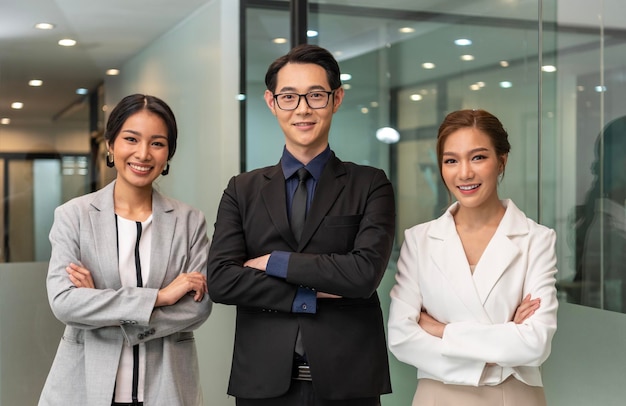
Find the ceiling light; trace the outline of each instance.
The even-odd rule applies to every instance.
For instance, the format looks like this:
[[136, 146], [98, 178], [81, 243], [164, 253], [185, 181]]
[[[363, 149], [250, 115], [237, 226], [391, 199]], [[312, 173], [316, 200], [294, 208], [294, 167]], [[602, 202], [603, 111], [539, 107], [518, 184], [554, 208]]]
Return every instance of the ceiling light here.
[[340, 80], [343, 81], [347, 81], [351, 79], [352, 77], [352, 75], [348, 73], [344, 73], [340, 75]]
[[606, 86], [602, 86], [598, 85], [600, 86], [595, 86], [595, 91], [599, 93], [605, 92], [607, 90]]
[[499, 83], [499, 86], [502, 88], [511, 88], [513, 86], [512, 82], [508, 81], [503, 81]]
[[42, 80], [35, 79], [28, 81], [29, 86], [36, 87], [42, 86], [43, 82]]
[[361, 113], [363, 114], [367, 114], [369, 113], [369, 109], [366, 107], [362, 107], [361, 109]]
[[286, 38], [278, 37], [273, 39], [272, 42], [278, 44], [283, 44], [287, 43], [287, 39]]
[[8, 118], [4, 117], [6, 118], [1, 118], [0, 120], [0, 124], [5, 125], [9, 125], [11, 121], [10, 118]]
[[475, 91], [480, 90], [480, 86], [479, 85], [475, 83], [475, 84], [470, 85], [469, 89]]
[[379, 103], [376, 101], [372, 101], [370, 104], [370, 105], [372, 108], [376, 108], [379, 107]]
[[76, 94], [81, 95], [87, 95], [88, 93], [88, 89], [84, 88], [80, 88], [76, 89]]
[[558, 69], [555, 66], [551, 65], [545, 65], [541, 67], [542, 71], [550, 73], [554, 72]]
[[307, 30], [307, 36], [308, 38], [317, 37], [319, 34], [319, 32], [315, 30]]
[[109, 76], [114, 76], [119, 75], [120, 71], [119, 69], [109, 69], [104, 73]]
[[507, 67], [509, 66], [509, 62], [504, 60], [503, 60], [499, 62], [500, 66], [503, 67]]
[[236, 100], [241, 101], [247, 100], [246, 99], [246, 95], [241, 93], [236, 96]]
[[409, 96], [412, 101], [419, 101], [423, 99], [423, 96], [420, 94], [413, 94]]
[[403, 27], [399, 29], [399, 32], [404, 33], [411, 33], [415, 32], [415, 29], [411, 27]]
[[76, 41], [72, 39], [60, 39], [58, 43], [59, 45], [69, 47], [76, 45]]
[[42, 30], [50, 30], [55, 28], [55, 25], [51, 23], [49, 23], [41, 22], [43, 23], [39, 23], [35, 24], [35, 28]]
[[425, 69], [433, 69], [435, 68], [435, 64], [430, 62], [426, 62], [422, 64], [422, 67]]
[[462, 38], [461, 39], [457, 39], [454, 41], [455, 45], [460, 46], [468, 46], [472, 44], [472, 41], [468, 39]]
[[463, 55], [459, 58], [462, 60], [465, 61], [470, 61], [474, 60], [474, 56], [473, 55], [465, 54], [467, 55]]
[[382, 127], [376, 131], [376, 138], [380, 141], [389, 144], [396, 143], [400, 140], [400, 135], [398, 131], [393, 128], [389, 127]]
[[581, 85], [580, 85], [578, 86], [577, 87], [577, 91], [582, 92], [585, 90], [585, 87]]
[[14, 102], [11, 104], [11, 108], [16, 109], [22, 109], [24, 105], [23, 104], [22, 102]]
[[351, 85], [349, 84], [344, 84], [341, 86], [345, 89], [343, 90], [347, 90], [351, 89]]

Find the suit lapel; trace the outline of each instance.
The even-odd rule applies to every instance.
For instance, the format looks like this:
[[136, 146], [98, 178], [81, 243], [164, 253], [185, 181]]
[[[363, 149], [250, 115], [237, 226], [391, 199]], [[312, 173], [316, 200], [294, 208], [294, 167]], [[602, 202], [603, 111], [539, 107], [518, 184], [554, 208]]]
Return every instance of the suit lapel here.
[[89, 213], [92, 228], [91, 232], [94, 237], [96, 255], [104, 283], [106, 288], [117, 289], [121, 288], [121, 282], [119, 274], [117, 243], [117, 232], [114, 208], [113, 195], [115, 182], [112, 182], [94, 195]]
[[308, 212], [307, 217], [299, 246], [299, 250], [303, 248], [313, 236], [336, 201], [344, 188], [347, 180], [346, 171], [340, 160], [333, 155], [325, 167], [319, 180], [315, 191], [314, 197]]
[[171, 204], [158, 192], [153, 189], [152, 202], [153, 217], [152, 222], [152, 240], [150, 256], [150, 273], [145, 287], [159, 289], [163, 284], [169, 264], [170, 253], [175, 240], [175, 236], [177, 223], [177, 216], [175, 211]]
[[472, 288], [474, 284], [468, 262], [465, 255], [463, 247], [457, 233], [451, 212], [453, 205], [443, 216], [436, 220], [429, 232], [429, 238], [431, 238], [433, 243], [429, 254], [432, 260], [449, 283], [452, 290], [470, 312], [472, 313], [476, 320], [487, 323], [491, 322], [475, 289]]
[[503, 274], [510, 266], [521, 254], [520, 249], [511, 238], [515, 236], [528, 234], [529, 230], [525, 215], [509, 200], [505, 200], [506, 211], [494, 235], [483, 253], [478, 263], [474, 272], [474, 280], [477, 291], [483, 304], [487, 299], [491, 291]]
[[283, 240], [287, 242], [294, 251], [297, 251], [298, 245], [291, 231], [287, 214], [286, 202], [285, 181], [280, 163], [270, 168], [268, 172], [264, 174], [267, 184], [261, 190], [261, 196], [272, 222], [280, 234]]

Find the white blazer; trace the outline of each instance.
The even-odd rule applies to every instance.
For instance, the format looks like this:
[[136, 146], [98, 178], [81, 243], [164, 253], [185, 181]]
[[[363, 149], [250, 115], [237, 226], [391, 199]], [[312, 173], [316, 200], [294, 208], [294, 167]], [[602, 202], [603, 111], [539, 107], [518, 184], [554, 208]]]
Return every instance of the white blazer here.
[[[488, 367], [488, 384], [497, 384], [510, 375], [529, 385], [542, 386], [540, 367], [551, 352], [551, 341], [556, 330], [557, 301], [555, 284], [556, 264], [555, 246], [556, 236], [554, 231], [531, 220], [509, 200], [502, 200], [507, 210], [472, 275], [452, 215], [458, 203], [453, 204], [444, 215], [435, 220], [415, 226], [405, 231], [405, 240], [401, 249], [395, 285], [392, 290], [388, 329], [390, 351], [401, 361], [418, 368], [418, 378], [431, 378], [446, 383], [477, 386], [486, 383], [481, 379], [487, 363], [496, 363], [495, 367]], [[523, 323], [518, 325], [511, 321], [518, 306], [529, 292], [532, 298], [541, 298], [540, 308]], [[417, 323], [422, 308], [439, 321], [447, 324], [441, 339], [426, 333]]]

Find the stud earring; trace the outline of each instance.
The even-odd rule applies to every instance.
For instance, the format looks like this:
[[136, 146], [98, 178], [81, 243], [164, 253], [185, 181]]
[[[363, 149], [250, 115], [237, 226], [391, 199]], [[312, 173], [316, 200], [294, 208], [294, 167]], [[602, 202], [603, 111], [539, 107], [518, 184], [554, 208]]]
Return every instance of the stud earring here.
[[107, 167], [112, 168], [114, 167], [114, 158], [113, 154], [109, 151], [107, 151], [106, 162]]
[[169, 162], [168, 162], [165, 168], [162, 172], [161, 174], [162, 176], [166, 176], [169, 172], [170, 167]]

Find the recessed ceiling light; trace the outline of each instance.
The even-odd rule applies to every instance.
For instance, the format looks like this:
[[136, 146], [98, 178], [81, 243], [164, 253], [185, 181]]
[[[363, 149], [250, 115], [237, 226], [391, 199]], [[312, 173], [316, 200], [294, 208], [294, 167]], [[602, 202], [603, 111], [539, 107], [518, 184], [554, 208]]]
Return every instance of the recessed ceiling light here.
[[84, 95], [88, 94], [88, 89], [84, 88], [80, 88], [76, 89], [76, 94], [80, 95]]
[[399, 32], [404, 33], [411, 33], [415, 32], [415, 29], [411, 27], [403, 27], [399, 29]]
[[433, 63], [429, 62], [426, 62], [422, 64], [422, 67], [425, 69], [433, 69], [437, 66]]
[[14, 102], [11, 104], [11, 108], [16, 109], [22, 109], [24, 105], [23, 104], [22, 102]]
[[1, 118], [0, 120], [0, 124], [5, 125], [9, 125], [11, 121], [11, 120], [12, 119], [4, 117], [6, 118]]
[[400, 134], [396, 129], [389, 127], [381, 127], [376, 132], [376, 138], [380, 141], [384, 143], [390, 144], [398, 142], [400, 138]]
[[542, 71], [549, 73], [555, 72], [558, 69], [555, 66], [551, 65], [545, 65], [541, 67]]
[[423, 96], [420, 94], [413, 94], [409, 96], [412, 101], [419, 101], [423, 99]]
[[352, 75], [348, 73], [344, 73], [340, 75], [340, 79], [343, 81], [348, 81], [352, 79]]
[[369, 113], [369, 109], [366, 107], [362, 107], [360, 111], [361, 111], [362, 114], [367, 114]]
[[307, 30], [307, 37], [311, 38], [316, 37], [319, 35], [318, 31], [314, 30]]
[[462, 39], [457, 39], [454, 41], [455, 45], [460, 46], [468, 46], [472, 44], [472, 42], [470, 39], [460, 38]]
[[480, 86], [479, 85], [475, 83], [475, 84], [470, 85], [470, 90], [476, 91], [480, 90]]
[[120, 71], [117, 69], [109, 69], [104, 73], [109, 76], [114, 76], [119, 75]]
[[271, 41], [277, 44], [283, 44], [287, 43], [287, 39], [286, 38], [278, 37], [279, 38], [275, 38]]
[[370, 101], [370, 106], [373, 108], [377, 108], [379, 107], [379, 103], [376, 101], [372, 101], [371, 103]]
[[76, 45], [76, 41], [72, 39], [62, 39], [58, 41], [58, 43], [59, 45], [69, 47]]
[[343, 90], [347, 90], [351, 89], [351, 85], [347, 83], [345, 84], [344, 84], [341, 86], [345, 89]]
[[43, 22], [35, 24], [35, 28], [42, 30], [50, 30], [55, 28], [55, 25], [51, 23], [48, 23]]
[[577, 91], [581, 92], [585, 90], [585, 87], [581, 85], [580, 85], [578, 86], [577, 87]]
[[597, 85], [599, 86], [595, 86], [595, 88], [594, 88], [596, 92], [601, 93], [606, 91], [607, 90], [606, 86], [605, 86]]
[[499, 86], [502, 88], [511, 88], [513, 86], [512, 82], [508, 81], [503, 81], [499, 83]]
[[241, 93], [236, 96], [236, 100], [241, 101], [247, 100], [246, 99], [246, 95]]
[[462, 60], [465, 61], [470, 61], [474, 60], [474, 56], [473, 55], [465, 54], [467, 55], [463, 55], [459, 58]]
[[503, 60], [499, 62], [500, 66], [503, 67], [507, 67], [509, 66], [509, 62], [504, 60]]
[[43, 81], [38, 79], [33, 79], [28, 82], [29, 86], [36, 87], [42, 86], [43, 85]]

